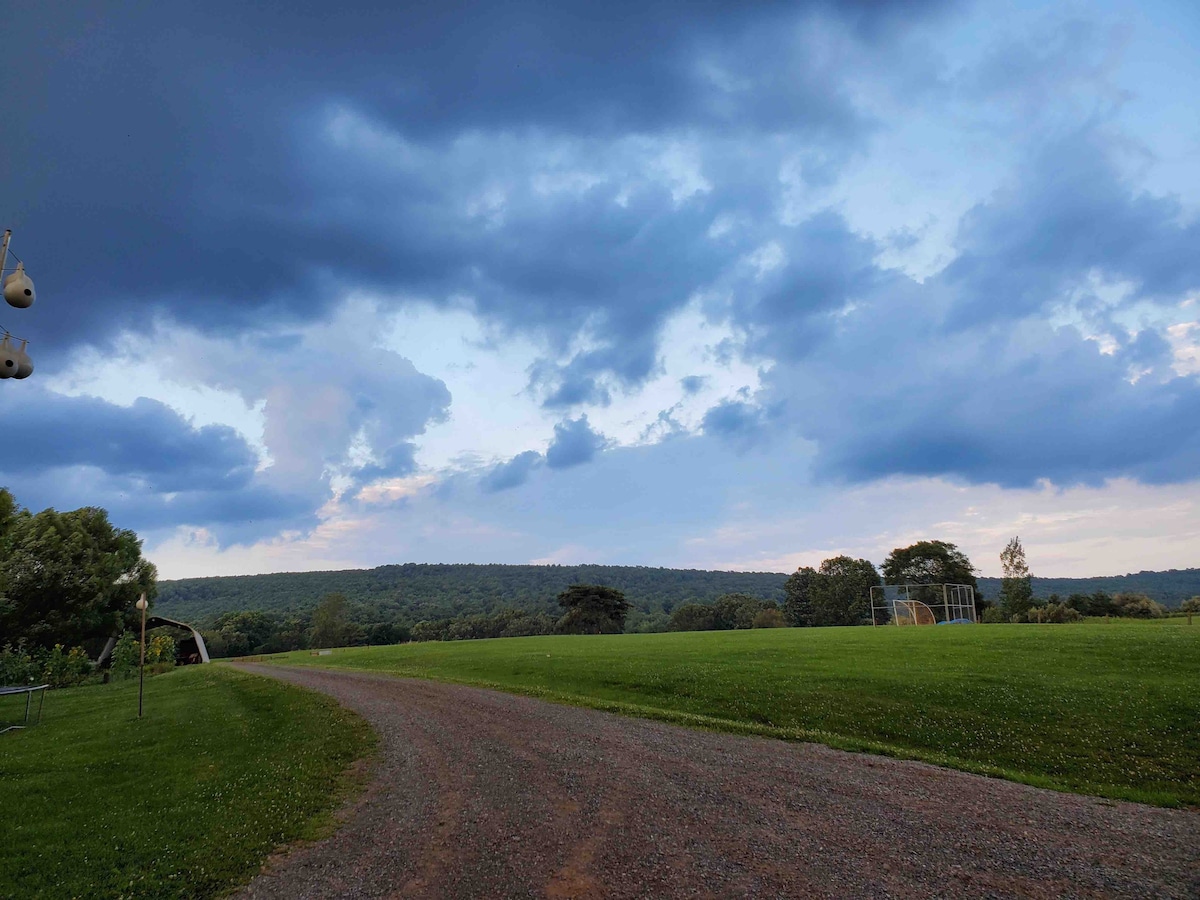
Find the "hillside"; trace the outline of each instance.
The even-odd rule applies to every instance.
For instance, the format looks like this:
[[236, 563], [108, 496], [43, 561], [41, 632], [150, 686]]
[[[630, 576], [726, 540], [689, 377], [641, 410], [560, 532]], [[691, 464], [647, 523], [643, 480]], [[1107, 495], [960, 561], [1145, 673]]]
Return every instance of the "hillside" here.
[[186, 579], [160, 582], [157, 608], [162, 614], [196, 622], [207, 621], [226, 611], [253, 610], [280, 612], [311, 609], [323, 595], [334, 591], [343, 593], [353, 602], [378, 609], [384, 621], [398, 616], [412, 621], [495, 611], [509, 606], [534, 611], [557, 609], [555, 596], [572, 583], [601, 583], [623, 590], [635, 608], [648, 612], [666, 611], [687, 600], [710, 601], [725, 593], [744, 592], [765, 599], [783, 600], [784, 573], [754, 573], [590, 565], [578, 566], [490, 565], [408, 563], [370, 569]]
[[[338, 591], [357, 604], [379, 610], [382, 619], [403, 618], [411, 621], [493, 611], [509, 606], [535, 611], [554, 609], [556, 595], [571, 583], [600, 583], [623, 589], [635, 607], [649, 613], [668, 610], [687, 600], [710, 601], [727, 592], [745, 592], [763, 599], [782, 600], [786, 574], [588, 565], [582, 566], [406, 564], [371, 569], [185, 579], [161, 582], [157, 607], [162, 614], [201, 623], [229, 611], [297, 612], [313, 608], [323, 594]], [[1168, 606], [1177, 606], [1183, 599], [1200, 594], [1200, 568], [1093, 578], [1034, 578], [1035, 595], [1131, 591], [1141, 591]], [[978, 581], [986, 597], [996, 598], [1001, 580], [983, 577]]]
[[[1168, 607], [1178, 607], [1182, 601], [1200, 594], [1200, 568], [1146, 571], [1118, 576], [1079, 578], [1033, 578], [1034, 595], [1042, 598], [1055, 593], [1064, 598], [1073, 593], [1091, 594], [1102, 591], [1112, 594], [1123, 592], [1134, 592], [1143, 593]], [[985, 596], [994, 600], [1000, 591], [1001, 578], [979, 578], [978, 583]]]

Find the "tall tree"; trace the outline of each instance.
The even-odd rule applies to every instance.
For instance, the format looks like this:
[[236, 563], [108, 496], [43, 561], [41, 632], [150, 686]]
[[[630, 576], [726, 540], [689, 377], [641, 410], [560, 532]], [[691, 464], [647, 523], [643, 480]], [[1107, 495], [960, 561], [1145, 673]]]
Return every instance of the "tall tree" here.
[[999, 599], [1002, 610], [1007, 616], [1024, 615], [1032, 607], [1032, 578], [1027, 564], [1025, 552], [1018, 536], [1014, 536], [1008, 543], [1000, 555], [1003, 576]]
[[811, 594], [813, 624], [820, 626], [858, 625], [870, 620], [870, 588], [881, 583], [880, 577], [875, 567], [870, 561], [842, 555], [823, 561], [812, 583]]
[[134, 603], [143, 591], [153, 600], [156, 590], [156, 568], [141, 556], [141, 542], [133, 531], [113, 527], [103, 509], [87, 507], [68, 512], [48, 509], [36, 514], [17, 507], [9, 491], [0, 488], [0, 633], [7, 639], [24, 639], [35, 645], [78, 644], [106, 638], [123, 624], [135, 622]]
[[575, 584], [560, 593], [557, 598], [559, 605], [566, 611], [555, 627], [559, 633], [574, 634], [588, 634], [619, 633], [623, 631], [626, 617], [631, 607], [622, 591], [602, 585]]
[[794, 627], [808, 627], [814, 625], [814, 617], [812, 592], [813, 584], [819, 574], [811, 567], [801, 567], [786, 580], [784, 587], [785, 593], [784, 618], [788, 625]]
[[347, 615], [348, 600], [342, 593], [331, 593], [324, 596], [313, 613], [310, 643], [312, 647], [321, 648], [344, 646], [350, 643], [351, 628]]
[[967, 556], [952, 543], [934, 540], [920, 541], [907, 547], [894, 549], [883, 563], [882, 571], [885, 584], [968, 584], [974, 589], [976, 612], [980, 616], [986, 604], [979, 588], [974, 568]]

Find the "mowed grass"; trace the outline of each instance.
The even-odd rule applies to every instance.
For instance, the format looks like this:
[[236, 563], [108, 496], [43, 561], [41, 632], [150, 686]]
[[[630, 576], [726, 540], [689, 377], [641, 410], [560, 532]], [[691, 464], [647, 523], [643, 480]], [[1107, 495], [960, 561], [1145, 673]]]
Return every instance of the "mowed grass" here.
[[360, 669], [494, 687], [556, 700], [722, 730], [820, 742], [836, 747], [909, 757], [1046, 787], [1165, 805], [1199, 805], [1200, 797], [1200, 628], [1172, 621], [1062, 625], [992, 625], [919, 628], [838, 628], [572, 637], [541, 637], [345, 649], [317, 658], [304, 651], [271, 658], [274, 662]]
[[0, 736], [0, 898], [140, 897], [144, 898], [211, 897], [250, 877], [274, 847], [315, 835], [333, 820], [329, 813], [352, 785], [346, 768], [369, 750], [374, 739], [364, 721], [322, 696], [220, 666], [193, 666], [146, 680], [146, 717], [137, 720], [137, 681], [49, 692], [41, 725]]

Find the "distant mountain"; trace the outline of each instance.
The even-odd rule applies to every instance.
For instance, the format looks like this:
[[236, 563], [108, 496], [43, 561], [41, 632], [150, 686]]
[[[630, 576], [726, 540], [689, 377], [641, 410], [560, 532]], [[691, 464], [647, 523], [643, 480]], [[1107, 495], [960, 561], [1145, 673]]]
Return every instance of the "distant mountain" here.
[[[1084, 578], [1042, 578], [1036, 576], [1032, 579], [1034, 595], [1042, 598], [1055, 593], [1064, 598], [1073, 593], [1091, 594], [1101, 590], [1111, 594], [1122, 592], [1134, 592], [1143, 593], [1168, 607], [1178, 607], [1183, 600], [1200, 595], [1200, 567], [1162, 571], [1143, 571], [1127, 575]], [[987, 598], [995, 599], [1000, 592], [1001, 578], [978, 578], [979, 586]]]
[[379, 610], [378, 619], [404, 618], [410, 621], [492, 612], [509, 606], [536, 612], [557, 609], [556, 596], [573, 583], [599, 583], [622, 589], [635, 607], [647, 613], [668, 612], [677, 604], [691, 600], [708, 602], [725, 593], [744, 592], [763, 599], [783, 600], [784, 573], [754, 573], [590, 565], [575, 566], [408, 564], [371, 569], [185, 579], [160, 582], [156, 607], [162, 614], [201, 623], [228, 611], [255, 610], [277, 612], [298, 612], [312, 608], [325, 593], [342, 592], [353, 603]]
[[[623, 590], [635, 607], [647, 613], [666, 612], [691, 599], [706, 603], [725, 593], [744, 592], [763, 599], [782, 601], [786, 573], [729, 572], [638, 567], [435, 564], [406, 564], [369, 569], [186, 579], [160, 582], [157, 609], [163, 614], [194, 622], [208, 621], [227, 611], [299, 612], [311, 609], [325, 593], [343, 592], [354, 604], [378, 610], [379, 619], [403, 618], [412, 621], [495, 611], [508, 606], [537, 612], [555, 610], [555, 596], [572, 583], [602, 583]], [[1200, 593], [1200, 568], [1091, 578], [1033, 578], [1034, 595], [1132, 591], [1141, 592], [1170, 607]], [[995, 600], [1000, 590], [1000, 578], [979, 578], [984, 596]]]

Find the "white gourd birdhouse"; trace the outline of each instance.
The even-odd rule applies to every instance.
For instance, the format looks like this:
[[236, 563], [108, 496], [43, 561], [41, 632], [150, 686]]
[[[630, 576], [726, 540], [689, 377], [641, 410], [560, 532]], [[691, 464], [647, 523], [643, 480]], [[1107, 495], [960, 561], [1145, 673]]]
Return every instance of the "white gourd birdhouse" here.
[[23, 263], [18, 263], [17, 269], [4, 280], [3, 296], [10, 306], [17, 308], [27, 308], [31, 306], [36, 298], [34, 284], [24, 271]]
[[15, 376], [19, 369], [20, 361], [17, 354], [16, 348], [14, 348], [9, 337], [6, 335], [0, 343], [0, 378], [10, 378]]
[[34, 365], [27, 351], [28, 341], [23, 340], [20, 347], [15, 351], [18, 361], [17, 371], [12, 377], [19, 379], [27, 378], [34, 371]]

